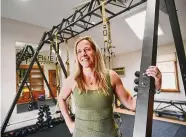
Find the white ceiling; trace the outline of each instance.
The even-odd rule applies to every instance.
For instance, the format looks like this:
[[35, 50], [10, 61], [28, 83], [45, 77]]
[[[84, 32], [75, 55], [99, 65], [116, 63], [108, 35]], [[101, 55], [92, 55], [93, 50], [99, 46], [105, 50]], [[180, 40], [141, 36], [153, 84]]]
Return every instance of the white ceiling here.
[[[1, 9], [2, 16], [7, 18], [14, 19], [19, 21], [37, 25], [48, 28], [52, 28], [52, 26], [60, 23], [62, 19], [68, 17], [74, 12], [73, 7], [87, 0], [2, 0], [1, 6], [2, 10]], [[142, 47], [142, 43], [134, 33], [125, 21], [124, 18], [139, 11], [143, 11], [147, 5], [143, 4], [135, 8], [118, 16], [111, 20], [111, 30], [112, 42], [115, 47], [114, 52], [118, 54], [125, 52], [129, 52], [137, 50]], [[173, 39], [169, 21], [168, 17], [165, 13], [161, 12], [160, 13], [159, 23], [162, 28], [164, 32], [164, 36], [159, 36], [158, 45], [164, 45], [173, 43]], [[178, 11], [178, 16], [180, 24], [183, 40], [186, 40], [186, 0], [175, 0]], [[103, 45], [102, 25], [100, 25], [82, 34], [83, 35], [88, 35], [93, 36], [99, 45]]]

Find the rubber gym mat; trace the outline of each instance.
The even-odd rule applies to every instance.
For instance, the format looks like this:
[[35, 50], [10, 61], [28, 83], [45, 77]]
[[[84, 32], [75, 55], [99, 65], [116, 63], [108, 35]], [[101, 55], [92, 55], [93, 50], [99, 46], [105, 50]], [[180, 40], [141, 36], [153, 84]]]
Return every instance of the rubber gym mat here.
[[[152, 137], [185, 137], [186, 133], [186, 126], [178, 124], [162, 121], [157, 120], [153, 120], [152, 135]], [[57, 125], [52, 128], [51, 128], [41, 131], [35, 133], [27, 136], [28, 137], [72, 137], [72, 136], [69, 131], [65, 123], [60, 123], [62, 124]], [[122, 137], [132, 137], [134, 121], [134, 116], [132, 115], [120, 114], [122, 120], [122, 124], [120, 128], [122, 135]]]
[[[186, 133], [186, 127], [185, 125], [175, 124], [177, 123], [164, 122], [166, 121], [153, 120], [152, 133], [152, 137], [185, 137]], [[122, 133], [123, 137], [132, 137], [133, 131], [134, 120], [134, 116], [133, 115], [121, 114], [122, 124], [120, 128], [120, 129]]]
[[65, 123], [60, 123], [62, 124], [57, 125], [52, 128], [49, 128], [42, 131], [39, 131], [30, 135], [25, 136], [28, 137], [72, 137], [72, 136], [69, 131]]

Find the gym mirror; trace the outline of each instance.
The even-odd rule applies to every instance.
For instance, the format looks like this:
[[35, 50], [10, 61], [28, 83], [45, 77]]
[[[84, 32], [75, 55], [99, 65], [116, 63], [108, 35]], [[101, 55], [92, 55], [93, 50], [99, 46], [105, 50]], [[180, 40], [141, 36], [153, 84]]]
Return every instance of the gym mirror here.
[[[41, 71], [43, 71], [44, 74], [47, 80], [53, 94], [56, 99], [57, 94], [56, 77], [56, 56], [51, 52], [49, 47], [43, 47], [42, 50], [37, 57], [37, 59], [41, 67], [41, 70], [40, 68], [36, 62], [34, 62], [34, 64], [31, 70], [23, 87], [20, 91], [21, 93], [20, 96], [17, 101], [17, 113], [27, 112], [30, 111], [37, 110], [40, 105], [45, 104], [50, 106], [55, 106], [54, 101], [47, 85]], [[16, 92], [18, 92], [19, 90], [20, 85], [23, 83], [23, 79], [25, 75], [27, 70], [29, 67], [33, 57], [36, 50], [37, 44], [28, 43], [22, 42], [16, 42]]]

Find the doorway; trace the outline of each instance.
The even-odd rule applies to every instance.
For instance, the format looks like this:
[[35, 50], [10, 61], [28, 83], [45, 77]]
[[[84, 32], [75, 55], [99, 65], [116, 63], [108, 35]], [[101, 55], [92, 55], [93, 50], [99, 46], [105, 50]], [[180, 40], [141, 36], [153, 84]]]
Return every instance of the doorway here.
[[[56, 80], [56, 70], [49, 70], [49, 85], [51, 89], [54, 96], [55, 97], [57, 97], [57, 93]], [[49, 95], [50, 99], [52, 97], [50, 93]]]

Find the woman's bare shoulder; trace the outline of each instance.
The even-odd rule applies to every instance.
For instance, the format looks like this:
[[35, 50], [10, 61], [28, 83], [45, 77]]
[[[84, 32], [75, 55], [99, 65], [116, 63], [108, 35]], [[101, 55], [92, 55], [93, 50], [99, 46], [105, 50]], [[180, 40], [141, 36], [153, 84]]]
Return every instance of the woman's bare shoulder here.
[[114, 77], [118, 77], [118, 75], [115, 71], [111, 70], [109, 70], [109, 73], [111, 78]]
[[74, 89], [76, 85], [76, 81], [74, 76], [69, 76], [66, 80], [65, 78], [65, 82], [64, 82], [66, 87], [68, 87], [72, 89]]
[[120, 81], [120, 78], [118, 74], [114, 71], [113, 70], [109, 70], [110, 78], [112, 86], [113, 85], [115, 85], [116, 81], [117, 83], [119, 79]]

